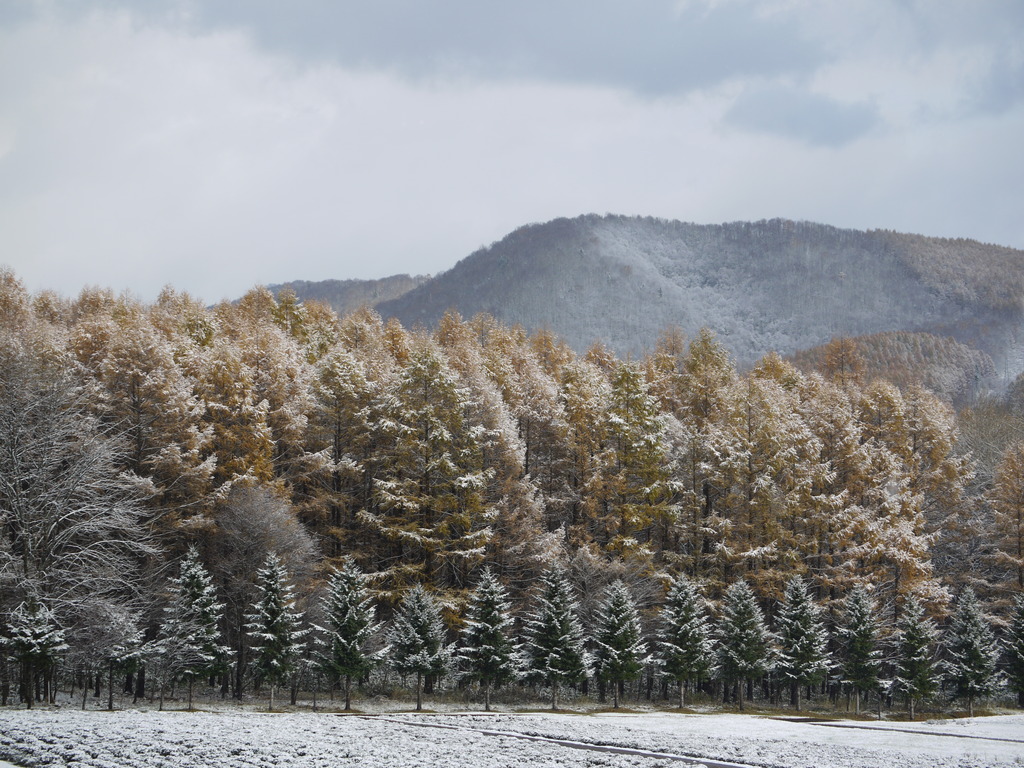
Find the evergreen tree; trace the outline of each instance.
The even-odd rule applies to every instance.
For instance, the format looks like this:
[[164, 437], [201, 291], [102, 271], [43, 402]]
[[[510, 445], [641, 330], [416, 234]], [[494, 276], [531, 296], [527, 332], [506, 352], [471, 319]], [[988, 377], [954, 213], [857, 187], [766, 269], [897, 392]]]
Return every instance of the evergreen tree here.
[[378, 656], [369, 647], [378, 626], [374, 623], [375, 612], [367, 587], [367, 579], [351, 558], [346, 558], [340, 570], [335, 570], [331, 576], [323, 606], [327, 625], [320, 655], [320, 666], [334, 678], [344, 678], [345, 710], [351, 710], [351, 681], [353, 677], [360, 677], [371, 669]]
[[804, 685], [810, 686], [820, 681], [827, 673], [830, 667], [826, 647], [828, 638], [821, 616], [820, 608], [814, 603], [803, 580], [795, 576], [787, 585], [778, 616], [777, 627], [779, 646], [776, 668], [783, 680], [788, 680], [792, 687], [792, 703], [799, 712], [800, 706], [800, 692]]
[[991, 693], [997, 680], [997, 664], [998, 654], [994, 636], [973, 590], [967, 587], [961, 593], [957, 601], [956, 609], [946, 633], [945, 642], [948, 657], [944, 664], [946, 681], [952, 688], [953, 699], [967, 699], [969, 716], [973, 717], [975, 699]]
[[273, 710], [276, 687], [287, 679], [294, 671], [302, 646], [301, 641], [305, 631], [300, 628], [300, 618], [295, 609], [293, 592], [281, 561], [276, 554], [272, 553], [267, 557], [263, 568], [256, 575], [257, 598], [247, 619], [247, 629], [253, 642], [254, 666], [258, 682], [267, 681], [270, 685], [270, 699], [269, 708]]
[[584, 679], [589, 672], [590, 658], [585, 649], [583, 628], [577, 616], [578, 606], [564, 573], [556, 569], [549, 569], [541, 577], [541, 592], [537, 599], [537, 608], [528, 622], [526, 630], [526, 642], [529, 668], [533, 675], [551, 688], [552, 709], [557, 709], [557, 696], [559, 684], [574, 684]]
[[490, 711], [490, 692], [492, 687], [507, 683], [515, 679], [518, 669], [518, 651], [510, 635], [513, 621], [510, 615], [510, 607], [505, 590], [488, 568], [484, 570], [481, 580], [471, 597], [462, 634], [462, 648], [459, 656], [468, 668], [467, 678], [478, 680], [484, 693], [486, 711]]
[[874, 602], [865, 589], [859, 586], [850, 591], [845, 601], [843, 617], [839, 632], [843, 650], [843, 659], [842, 668], [845, 681], [853, 687], [855, 695], [855, 713], [860, 714], [861, 694], [878, 690], [881, 665], [881, 651], [878, 645], [878, 621]]
[[722, 676], [726, 683], [735, 683], [740, 710], [744, 705], [743, 685], [766, 673], [769, 667], [771, 653], [770, 636], [764, 621], [763, 614], [749, 585], [741, 580], [732, 584], [725, 593], [723, 609], [718, 628], [719, 663]]
[[1004, 651], [1006, 663], [1005, 668], [1010, 688], [1017, 694], [1018, 706], [1024, 708], [1024, 595], [1018, 594], [1015, 599], [1014, 608], [1004, 642]]
[[617, 579], [607, 589], [599, 614], [597, 631], [594, 639], [596, 648], [595, 657], [595, 671], [599, 678], [612, 685], [613, 707], [617, 709], [620, 689], [624, 683], [637, 678], [647, 660], [647, 649], [639, 616], [635, 604], [624, 583]]
[[925, 616], [923, 608], [915, 598], [910, 597], [905, 601], [903, 613], [897, 621], [895, 637], [895, 666], [892, 687], [893, 692], [905, 697], [908, 704], [910, 719], [914, 719], [917, 702], [931, 695], [937, 688], [937, 673], [933, 647], [937, 633], [934, 622]]
[[8, 637], [4, 643], [9, 649], [9, 653], [20, 666], [21, 697], [27, 708], [32, 708], [35, 697], [37, 675], [49, 676], [61, 653], [68, 649], [64, 631], [57, 624], [52, 612], [47, 607], [36, 600], [31, 600], [21, 604], [12, 611], [8, 623]]
[[171, 599], [166, 607], [158, 642], [152, 649], [158, 657], [158, 666], [163, 673], [163, 684], [173, 679], [187, 680], [189, 709], [192, 710], [192, 697], [195, 679], [225, 672], [231, 655], [229, 648], [221, 644], [219, 627], [223, 613], [223, 604], [218, 602], [211, 578], [200, 561], [198, 552], [194, 547], [189, 549], [180, 567], [179, 578], [171, 580]]
[[406, 595], [395, 618], [390, 635], [390, 665], [401, 675], [416, 674], [416, 711], [422, 710], [422, 689], [424, 677], [438, 678], [448, 670], [452, 650], [444, 643], [446, 631], [437, 602], [429, 596], [421, 585], [416, 585]]
[[704, 600], [695, 587], [684, 575], [679, 575], [670, 588], [661, 616], [663, 625], [658, 637], [659, 654], [665, 673], [679, 684], [679, 707], [684, 707], [686, 685], [710, 676], [715, 662], [715, 650], [711, 627], [707, 617]]

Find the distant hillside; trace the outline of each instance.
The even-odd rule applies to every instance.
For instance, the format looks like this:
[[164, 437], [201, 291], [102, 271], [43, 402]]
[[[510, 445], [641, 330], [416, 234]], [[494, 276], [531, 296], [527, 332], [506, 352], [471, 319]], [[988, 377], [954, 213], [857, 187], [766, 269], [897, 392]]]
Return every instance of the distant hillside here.
[[[877, 378], [886, 379], [901, 387], [918, 383], [957, 404], [964, 404], [972, 401], [996, 374], [992, 359], [988, 354], [952, 339], [919, 332], [892, 331], [851, 339], [863, 364], [863, 378], [867, 381]], [[793, 354], [793, 362], [804, 371], [821, 370], [826, 360], [827, 346], [819, 346]]]
[[717, 225], [698, 225], [657, 219], [590, 215], [521, 227], [498, 242], [463, 259], [451, 269], [396, 298], [377, 303], [377, 310], [410, 326], [421, 323], [430, 327], [451, 307], [468, 317], [484, 311], [510, 324], [553, 331], [579, 350], [600, 340], [623, 356], [652, 349], [661, 330], [675, 324], [690, 336], [704, 325], [715, 331], [743, 366], [773, 349], [786, 355], [825, 343], [834, 336], [863, 336], [891, 331], [925, 332], [953, 338], [991, 356], [998, 371], [1012, 376], [1024, 369], [1024, 251], [965, 240], [949, 240], [890, 232], [845, 230], [818, 224], [778, 220]]
[[301, 301], [316, 300], [329, 305], [340, 315], [345, 315], [364, 306], [374, 306], [381, 302], [398, 298], [413, 289], [429, 280], [429, 276], [411, 276], [404, 274], [374, 280], [348, 280], [294, 281], [268, 287], [275, 295], [286, 289], [292, 289]]

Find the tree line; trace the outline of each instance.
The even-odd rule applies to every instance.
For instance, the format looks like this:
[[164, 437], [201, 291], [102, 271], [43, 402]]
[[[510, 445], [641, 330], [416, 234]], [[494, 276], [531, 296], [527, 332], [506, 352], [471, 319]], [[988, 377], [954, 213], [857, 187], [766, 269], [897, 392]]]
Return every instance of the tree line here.
[[[709, 330], [688, 340], [670, 329], [642, 360], [619, 360], [598, 344], [581, 356], [547, 333], [530, 334], [482, 315], [467, 321], [450, 312], [433, 331], [406, 328], [364, 309], [341, 318], [322, 305], [255, 288], [238, 302], [209, 307], [168, 287], [152, 304], [90, 288], [74, 299], [27, 292], [14, 275], [3, 271], [0, 282], [0, 629], [5, 644], [0, 687], [33, 691], [47, 682], [47, 665], [11, 655], [17, 626], [59, 636], [61, 670], [111, 670], [112, 649], [153, 645], [176, 634], [165, 627], [176, 592], [168, 574], [179, 574], [194, 547], [218, 595], [217, 644], [227, 650], [215, 676], [224, 693], [236, 696], [276, 677], [258, 668], [265, 644], [252, 622], [271, 555], [306, 603], [349, 561], [364, 575], [381, 619], [391, 622], [417, 589], [436, 604], [450, 641], [461, 625], [486, 568], [516, 605], [530, 605], [549, 569], [559, 567], [578, 591], [580, 619], [592, 628], [609, 585], [621, 580], [645, 617], [656, 613], [665, 585], [685, 575], [718, 607], [737, 583], [746, 583], [773, 627], [792, 578], [799, 577], [833, 623], [852, 592], [866, 590], [890, 626], [917, 603], [930, 619], [945, 620], [954, 608], [953, 596], [970, 587], [1005, 632], [1024, 579], [1024, 447], [1004, 439], [982, 466], [964, 451], [953, 408], [923, 388], [865, 380], [854, 356], [838, 341], [814, 372], [803, 372], [773, 354], [741, 373]], [[151, 693], [181, 676], [153, 659], [174, 657], [170, 650], [132, 669], [133, 688]]]

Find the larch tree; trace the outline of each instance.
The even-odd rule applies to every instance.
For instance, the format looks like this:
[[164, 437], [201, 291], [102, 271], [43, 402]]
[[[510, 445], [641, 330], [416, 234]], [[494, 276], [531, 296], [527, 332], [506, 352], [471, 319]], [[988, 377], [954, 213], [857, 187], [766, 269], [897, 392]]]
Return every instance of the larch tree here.
[[953, 699], [967, 699], [969, 717], [974, 717], [975, 699], [992, 694], [998, 679], [997, 668], [999, 654], [994, 635], [978, 601], [972, 589], [966, 586], [957, 598], [955, 609], [944, 638], [946, 658], [943, 664], [945, 681], [950, 688]]
[[720, 674], [726, 683], [735, 685], [737, 699], [740, 709], [744, 708], [744, 686], [765, 674], [770, 668], [772, 651], [770, 634], [765, 624], [763, 613], [750, 586], [745, 581], [741, 580], [732, 584], [725, 593], [718, 629], [718, 655]]
[[559, 686], [574, 684], [584, 679], [589, 672], [591, 659], [585, 648], [585, 638], [582, 625], [578, 617], [578, 604], [563, 571], [554, 568], [546, 571], [541, 577], [540, 592], [537, 597], [535, 609], [526, 624], [524, 644], [529, 672], [538, 680], [549, 686], [551, 693], [551, 706], [553, 710], [557, 709]]
[[664, 673], [679, 684], [679, 708], [685, 707], [685, 694], [687, 686], [708, 678], [712, 674], [715, 664], [715, 647], [712, 627], [708, 618], [705, 600], [696, 587], [683, 575], [678, 575], [671, 585], [661, 612], [662, 626], [657, 639], [658, 656], [661, 660]]
[[664, 424], [657, 401], [650, 394], [641, 369], [636, 365], [622, 362], [612, 374], [606, 420], [607, 448], [601, 473], [602, 479], [600, 486], [604, 499], [601, 542], [606, 549], [626, 559], [650, 560], [658, 544], [663, 547], [668, 537], [668, 482], [665, 447], [662, 439]]
[[994, 550], [992, 558], [997, 574], [997, 583], [1000, 588], [1010, 593], [1024, 591], [1024, 442], [1015, 442], [1008, 447], [997, 467], [988, 498], [993, 510]]
[[301, 618], [296, 608], [292, 589], [280, 558], [272, 552], [267, 558], [263, 567], [257, 574], [257, 598], [248, 617], [247, 629], [252, 641], [253, 665], [258, 681], [267, 681], [270, 686], [269, 710], [273, 711], [275, 688], [287, 680], [294, 672], [302, 650], [302, 639], [305, 633], [301, 626]]
[[422, 694], [424, 678], [439, 678], [447, 672], [450, 666], [452, 650], [445, 642], [446, 630], [437, 601], [426, 592], [422, 586], [417, 584], [405, 596], [396, 615], [389, 634], [389, 657], [392, 668], [402, 676], [416, 675], [416, 711], [422, 711]]
[[484, 694], [485, 711], [490, 711], [491, 690], [514, 680], [518, 674], [520, 663], [519, 651], [511, 635], [514, 623], [510, 613], [511, 608], [505, 589], [488, 568], [484, 572], [470, 599], [461, 636], [461, 646], [458, 656], [465, 669], [465, 675], [468, 679], [478, 681]]
[[828, 637], [821, 615], [821, 611], [810, 595], [805, 582], [799, 577], [795, 577], [788, 582], [776, 621], [776, 631], [779, 647], [775, 663], [775, 667], [782, 679], [790, 682], [792, 703], [799, 712], [801, 705], [801, 690], [803, 686], [811, 686], [821, 681], [828, 673], [830, 666], [827, 650]]
[[616, 580], [607, 588], [603, 602], [599, 609], [597, 625], [594, 635], [594, 667], [596, 676], [611, 686], [614, 708], [618, 708], [620, 694], [624, 683], [635, 679], [639, 676], [648, 660], [647, 645], [643, 637], [643, 630], [635, 603], [626, 586], [621, 580]]
[[379, 653], [372, 647], [378, 628], [375, 619], [375, 611], [367, 584], [367, 579], [351, 558], [345, 558], [340, 569], [333, 570], [324, 599], [323, 612], [326, 622], [322, 635], [322, 643], [319, 654], [319, 664], [334, 680], [340, 678], [344, 680], [345, 711], [351, 710], [351, 683], [353, 678], [360, 678], [371, 670], [378, 660]]
[[921, 604], [912, 596], [906, 599], [900, 616], [896, 624], [896, 630], [893, 640], [893, 676], [891, 686], [893, 693], [903, 696], [907, 702], [910, 719], [914, 720], [917, 703], [931, 695], [938, 689], [939, 677], [934, 648], [938, 633], [934, 621], [927, 617]]
[[393, 599], [407, 583], [422, 577], [444, 590], [461, 591], [467, 589], [470, 574], [484, 558], [493, 530], [490, 525], [491, 510], [486, 491], [491, 475], [484, 462], [481, 448], [473, 439], [473, 431], [465, 419], [466, 394], [457, 377], [432, 343], [423, 341], [412, 352], [394, 390], [394, 418], [398, 436], [383, 458], [385, 474], [374, 481], [378, 513], [364, 512], [360, 518], [391, 544], [390, 551], [383, 553], [379, 578], [388, 597]]
[[837, 631], [842, 649], [842, 672], [844, 681], [853, 688], [855, 699], [855, 713], [860, 714], [862, 694], [879, 691], [882, 660], [882, 652], [880, 647], [877, 611], [874, 601], [863, 586], [857, 586], [848, 593], [844, 602], [841, 622]]

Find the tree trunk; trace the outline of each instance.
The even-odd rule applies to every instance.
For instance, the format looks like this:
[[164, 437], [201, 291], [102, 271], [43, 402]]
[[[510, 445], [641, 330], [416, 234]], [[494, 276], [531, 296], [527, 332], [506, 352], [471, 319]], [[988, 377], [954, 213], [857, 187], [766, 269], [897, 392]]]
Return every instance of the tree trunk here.
[[682, 709], [685, 707], [685, 698], [686, 682], [680, 679], [679, 684], [679, 708]]
[[146, 670], [146, 666], [141, 666], [138, 671], [135, 678], [135, 683], [133, 699], [133, 704], [138, 702], [141, 699], [145, 698]]
[[194, 681], [193, 676], [190, 675], [188, 679], [188, 711], [193, 711], [193, 693]]
[[351, 707], [351, 698], [350, 694], [351, 684], [351, 675], [346, 674], [345, 679], [345, 704], [344, 711], [350, 711]]
[[736, 683], [736, 696], [739, 708], [742, 712], [744, 709], [744, 681], [740, 681]]
[[485, 704], [485, 711], [490, 712], [490, 689], [488, 681], [483, 681], [483, 688]]
[[909, 697], [909, 717], [912, 722], [915, 718], [915, 702], [913, 697]]
[[855, 688], [855, 714], [859, 716], [860, 712], [860, 697], [861, 693], [859, 688]]
[[107, 707], [108, 711], [113, 711], [114, 678], [114, 661], [111, 659], [108, 664], [108, 705]]
[[795, 703], [796, 711], [800, 712], [801, 708], [801, 687], [798, 683], [795, 686]]
[[557, 683], [552, 682], [552, 696], [551, 700], [552, 704], [551, 707], [552, 711], [557, 710]]
[[422, 711], [422, 674], [419, 672], [417, 672], [416, 693], [416, 711]]
[[618, 708], [619, 693], [619, 687], [616, 681], [612, 681], [611, 687], [612, 691], [613, 704], [613, 708], [616, 709]]

